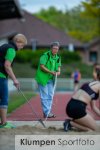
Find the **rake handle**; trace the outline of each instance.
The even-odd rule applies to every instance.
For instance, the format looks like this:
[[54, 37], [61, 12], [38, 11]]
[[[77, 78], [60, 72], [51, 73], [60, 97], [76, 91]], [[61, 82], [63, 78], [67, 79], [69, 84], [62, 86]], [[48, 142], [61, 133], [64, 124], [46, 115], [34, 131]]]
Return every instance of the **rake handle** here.
[[24, 94], [20, 88], [18, 90], [23, 96], [29, 105], [32, 111], [38, 119], [38, 120], [43, 126], [43, 127], [47, 128], [46, 127], [42, 120], [38, 118], [38, 117], [37, 113], [33, 110], [33, 108]]

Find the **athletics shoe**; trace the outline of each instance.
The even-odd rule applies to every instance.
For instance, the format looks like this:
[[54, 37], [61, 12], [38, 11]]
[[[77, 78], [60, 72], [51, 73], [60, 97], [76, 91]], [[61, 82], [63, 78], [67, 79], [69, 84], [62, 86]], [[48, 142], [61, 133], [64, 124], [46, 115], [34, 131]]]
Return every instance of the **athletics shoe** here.
[[56, 116], [52, 113], [50, 113], [47, 115], [44, 114], [44, 118], [55, 118]]
[[71, 120], [70, 119], [66, 119], [64, 123], [63, 122], [64, 130], [64, 131], [68, 132], [66, 131], [71, 130], [71, 126], [72, 127], [70, 123]]
[[49, 113], [48, 116], [48, 118], [55, 118], [56, 117], [53, 113]]
[[4, 124], [0, 125], [0, 128], [15, 128], [17, 127], [12, 124], [8, 122], [7, 122]]

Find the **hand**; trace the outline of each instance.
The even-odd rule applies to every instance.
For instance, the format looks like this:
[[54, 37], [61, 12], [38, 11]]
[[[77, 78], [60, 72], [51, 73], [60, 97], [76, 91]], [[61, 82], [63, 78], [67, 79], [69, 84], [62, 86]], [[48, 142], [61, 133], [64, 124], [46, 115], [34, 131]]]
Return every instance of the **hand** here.
[[14, 86], [18, 89], [20, 88], [20, 84], [18, 80], [17, 79], [13, 81]]
[[57, 73], [57, 76], [60, 75], [60, 72], [52, 72], [52, 75], [56, 76]]
[[57, 76], [60, 75], [60, 71], [55, 73], [57, 73]]
[[51, 72], [51, 74], [55, 76], [57, 74], [55, 72]]

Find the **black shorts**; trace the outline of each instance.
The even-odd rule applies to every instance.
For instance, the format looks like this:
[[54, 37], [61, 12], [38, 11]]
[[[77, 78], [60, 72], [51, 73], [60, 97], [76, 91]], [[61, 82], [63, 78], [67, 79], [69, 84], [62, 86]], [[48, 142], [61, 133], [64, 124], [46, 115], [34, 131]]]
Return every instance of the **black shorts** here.
[[80, 82], [78, 80], [74, 80], [74, 83], [77, 84]]
[[66, 114], [67, 112], [68, 116], [74, 119], [79, 119], [83, 117], [87, 114], [86, 111], [86, 106], [87, 104], [81, 101], [77, 100], [76, 100], [72, 98], [67, 105], [66, 110]]

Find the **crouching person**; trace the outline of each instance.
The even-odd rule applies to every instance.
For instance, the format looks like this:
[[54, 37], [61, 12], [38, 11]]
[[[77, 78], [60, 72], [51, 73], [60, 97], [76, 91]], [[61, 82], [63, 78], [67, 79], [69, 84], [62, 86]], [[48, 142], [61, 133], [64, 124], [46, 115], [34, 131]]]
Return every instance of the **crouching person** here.
[[100, 111], [97, 106], [96, 104], [96, 100], [100, 100], [99, 98], [100, 96], [100, 69], [97, 69], [96, 72], [97, 76], [97, 80], [95, 80], [91, 82], [83, 84], [79, 90], [73, 95], [71, 99], [68, 103], [66, 108], [66, 112], [69, 117], [73, 119], [69, 119], [65, 120], [64, 125], [63, 123], [64, 127], [64, 130], [67, 131], [71, 129], [73, 127], [77, 128], [81, 130], [86, 131], [93, 130], [94, 132], [97, 128], [96, 122], [92, 116], [86, 112], [86, 106], [90, 104], [93, 111], [100, 117]]

